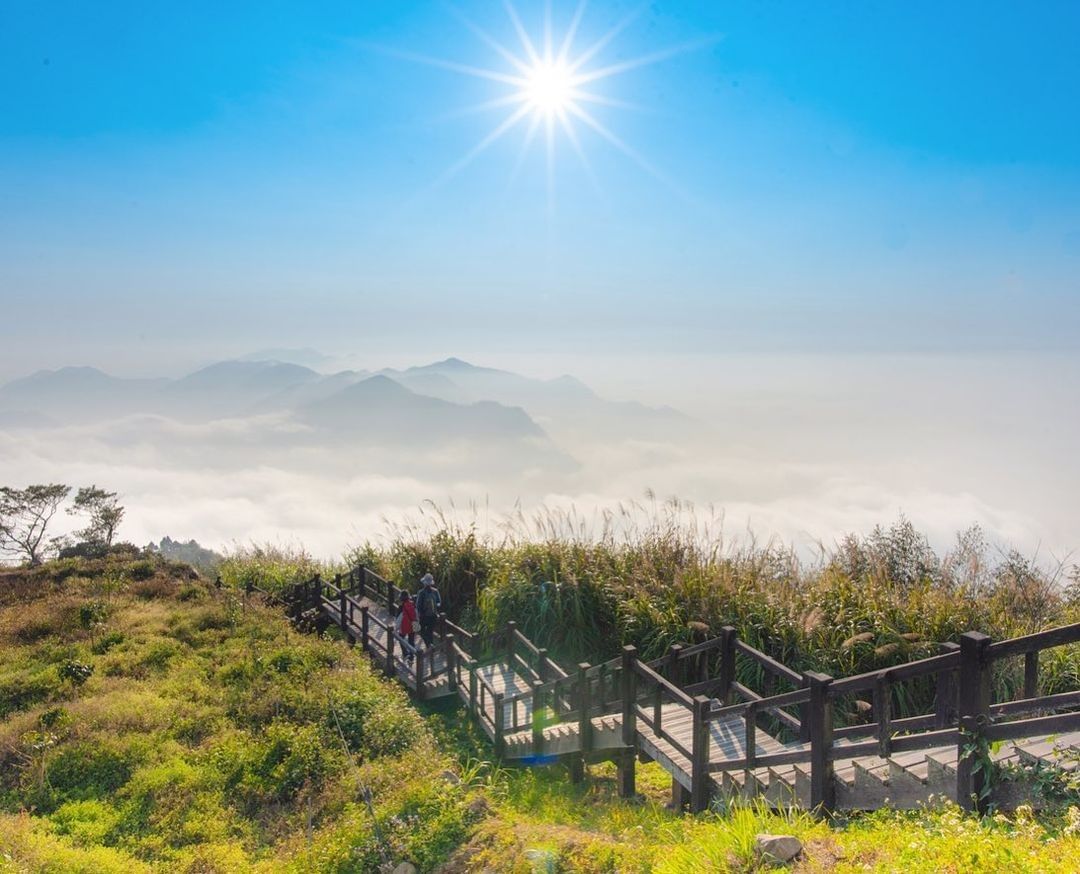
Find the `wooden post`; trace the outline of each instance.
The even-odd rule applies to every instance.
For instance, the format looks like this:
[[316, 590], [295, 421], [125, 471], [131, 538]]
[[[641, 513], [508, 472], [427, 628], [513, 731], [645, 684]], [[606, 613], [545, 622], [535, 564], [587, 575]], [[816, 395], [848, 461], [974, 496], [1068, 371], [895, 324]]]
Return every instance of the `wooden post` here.
[[[936, 676], [935, 703], [935, 728], [942, 729], [952, 724], [957, 711], [957, 699], [956, 668], [939, 671]], [[940, 644], [940, 650], [942, 654], [959, 651], [959, 644], [948, 642]]]
[[589, 663], [578, 663], [578, 676], [577, 685], [578, 689], [579, 739], [579, 745], [581, 753], [586, 753], [592, 750], [591, 697], [590, 681], [587, 672], [590, 668]]
[[809, 672], [805, 675], [809, 681], [810, 697], [808, 712], [810, 727], [810, 763], [811, 769], [810, 806], [823, 812], [829, 812], [834, 808], [835, 790], [833, 775], [833, 763], [829, 757], [832, 745], [833, 722], [832, 705], [828, 695], [832, 677], [816, 672]]
[[449, 686], [451, 690], [456, 693], [458, 684], [457, 671], [457, 656], [454, 648], [455, 644], [455, 635], [452, 633], [446, 635], [443, 642]]
[[370, 652], [369, 631], [369, 608], [366, 604], [361, 606], [361, 640], [362, 650], [366, 652]]
[[636, 661], [636, 647], [627, 644], [622, 651], [622, 737], [625, 750], [618, 762], [618, 787], [620, 797], [627, 798], [633, 797], [636, 793], [635, 773], [636, 761], [635, 752], [637, 744], [636, 737], [636, 673], [634, 669]]
[[505, 750], [504, 727], [504, 720], [505, 718], [503, 700], [505, 694], [497, 691], [494, 695], [494, 745], [497, 759], [503, 759]]
[[632, 749], [621, 752], [617, 758], [617, 771], [618, 793], [620, 798], [633, 798], [636, 794], [636, 755]]
[[585, 762], [583, 754], [578, 753], [571, 755], [569, 763], [570, 777], [572, 784], [576, 785], [582, 783], [585, 778]]
[[544, 707], [543, 682], [535, 679], [532, 683], [532, 752], [534, 756], [542, 755], [544, 742], [543, 735]]
[[636, 647], [629, 645], [623, 647], [622, 656], [621, 694], [622, 700], [622, 738], [624, 746], [631, 747], [636, 747], [636, 674], [634, 667], [636, 660]]
[[[423, 699], [423, 680], [424, 672], [423, 668], [424, 656], [430, 657], [428, 669], [428, 674], [433, 673], [434, 661], [432, 650], [426, 650], [422, 653], [415, 651], [412, 655], [412, 663], [414, 666], [414, 671], [416, 686], [416, 692], [419, 698]], [[401, 649], [404, 651], [404, 644]]]
[[877, 675], [873, 692], [873, 714], [877, 723], [877, 737], [879, 748], [878, 756], [882, 758], [888, 758], [891, 752], [891, 701], [892, 689], [888, 671], [882, 671]]
[[[805, 744], [809, 744], [811, 723], [809, 702], [799, 705], [799, 741]], [[803, 674], [801, 688], [809, 688], [810, 683], [806, 674]]]
[[662, 729], [663, 699], [663, 687], [657, 682], [653, 696], [653, 730], [654, 734], [659, 735]]
[[541, 682], [547, 679], [545, 671], [545, 664], [547, 657], [549, 651], [545, 648], [538, 648], [536, 672]]
[[512, 620], [507, 622], [506, 631], [506, 643], [507, 661], [512, 671], [513, 669], [514, 634], [517, 628], [517, 623]]
[[958, 748], [956, 802], [963, 810], [984, 812], [988, 799], [982, 798], [986, 776], [981, 768], [976, 770], [975, 766], [984, 727], [989, 720], [989, 708], [991, 701], [991, 667], [985, 656], [990, 637], [980, 632], [969, 632], [960, 636], [959, 720], [961, 732]]
[[711, 700], [703, 695], [698, 695], [693, 700], [693, 722], [690, 802], [690, 811], [695, 814], [708, 808], [709, 798], [708, 788], [709, 772], [709, 726], [708, 717], [711, 706]]
[[732, 695], [731, 688], [735, 680], [736, 636], [736, 629], [732, 626], [724, 626], [721, 630], [721, 664], [720, 683], [717, 698], [725, 704], [730, 704]]
[[391, 619], [394, 617], [396, 610], [394, 595], [394, 586], [391, 582], [387, 581], [386, 586], [386, 598], [388, 614]]
[[469, 699], [470, 707], [475, 719], [478, 713], [477, 687], [476, 664], [476, 660], [471, 657], [468, 664], [469, 674]]
[[349, 637], [348, 630], [348, 604], [346, 591], [341, 585], [342, 581], [340, 573], [335, 576], [335, 584], [338, 589], [339, 619], [339, 623], [342, 633]]
[[445, 612], [440, 611], [437, 616], [436, 630], [440, 638], [445, 638], [447, 633], [446, 629], [447, 619]]
[[756, 702], [752, 701], [747, 703], [747, 708], [744, 715], [744, 750], [746, 762], [746, 769], [749, 773], [755, 767], [756, 753], [757, 707]]
[[668, 653], [669, 669], [669, 673], [668, 680], [680, 688], [683, 684], [683, 666], [680, 657], [683, 648], [683, 644], [674, 644], [669, 647]]
[[392, 623], [386, 630], [386, 659], [384, 671], [387, 677], [394, 677], [396, 673], [394, 666], [394, 660], [393, 656], [394, 648], [394, 633]]
[[676, 812], [686, 810], [690, 802], [690, 793], [673, 775], [671, 785], [671, 792], [672, 796], [671, 805]]
[[1025, 654], [1024, 667], [1024, 688], [1023, 697], [1027, 699], [1038, 697], [1039, 651], [1032, 651]]

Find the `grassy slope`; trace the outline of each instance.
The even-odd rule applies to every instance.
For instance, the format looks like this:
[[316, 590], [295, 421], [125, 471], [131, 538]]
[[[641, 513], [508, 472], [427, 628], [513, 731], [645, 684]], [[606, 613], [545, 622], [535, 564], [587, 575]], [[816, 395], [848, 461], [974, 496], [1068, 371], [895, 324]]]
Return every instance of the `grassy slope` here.
[[[0, 574], [0, 851], [0, 871], [370, 871], [384, 858], [411, 859], [423, 870], [682, 872], [754, 868], [750, 844], [757, 831], [795, 832], [808, 842], [800, 871], [880, 871], [1070, 870], [1080, 846], [1067, 817], [1049, 826], [1026, 819], [974, 821], [949, 810], [917, 815], [878, 814], [835, 828], [800, 814], [785, 817], [750, 808], [692, 819], [666, 811], [667, 776], [653, 765], [642, 769], [639, 783], [646, 800], [630, 806], [614, 797], [614, 774], [608, 766], [595, 766], [586, 787], [572, 787], [561, 770], [505, 771], [484, 762], [489, 750], [472, 727], [453, 713], [420, 716], [399, 689], [374, 676], [359, 654], [336, 642], [295, 635], [279, 615], [197, 581], [183, 566], [122, 556], [99, 562], [56, 563], [32, 574]], [[74, 662], [94, 669], [82, 686], [67, 678], [78, 674]], [[377, 830], [363, 800], [362, 786], [370, 788]]]
[[[431, 867], [463, 839], [470, 816], [466, 789], [428, 776], [448, 766], [402, 691], [374, 676], [363, 659], [340, 644], [294, 635], [280, 615], [191, 579], [188, 570], [162, 562], [118, 560], [54, 565], [33, 575], [9, 574], [0, 579], [6, 602], [0, 609], [0, 800], [6, 813], [0, 821], [0, 870], [139, 871], [154, 867], [194, 871], [301, 870], [369, 870], [382, 858], [359, 787], [370, 787], [385, 844]], [[102, 603], [107, 617], [92, 633], [79, 622], [81, 608]], [[75, 661], [94, 668], [82, 687], [60, 678], [64, 667]], [[408, 826], [418, 816], [423, 824], [418, 830]]]

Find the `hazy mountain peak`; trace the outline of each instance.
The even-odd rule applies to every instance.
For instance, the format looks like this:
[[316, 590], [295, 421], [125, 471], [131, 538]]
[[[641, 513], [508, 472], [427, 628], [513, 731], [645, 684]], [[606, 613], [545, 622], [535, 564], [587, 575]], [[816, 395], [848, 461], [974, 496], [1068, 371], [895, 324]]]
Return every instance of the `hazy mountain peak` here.
[[345, 390], [351, 394], [362, 394], [370, 396], [399, 397], [414, 394], [411, 390], [389, 376], [382, 374], [376, 374], [357, 382]]
[[26, 385], [45, 382], [65, 382], [73, 384], [77, 382], [101, 382], [116, 379], [98, 368], [87, 366], [65, 366], [55, 369], [41, 369], [25, 377], [12, 381], [9, 385], [21, 384]]
[[182, 378], [177, 384], [186, 386], [206, 386], [221, 383], [233, 383], [240, 381], [269, 379], [282, 383], [305, 381], [321, 378], [319, 373], [304, 366], [276, 361], [252, 361], [230, 360], [215, 363], [202, 368]]
[[404, 372], [408, 373], [433, 372], [447, 372], [459, 374], [476, 373], [499, 373], [503, 372], [489, 368], [478, 366], [457, 357], [451, 357], [425, 365], [410, 367]]

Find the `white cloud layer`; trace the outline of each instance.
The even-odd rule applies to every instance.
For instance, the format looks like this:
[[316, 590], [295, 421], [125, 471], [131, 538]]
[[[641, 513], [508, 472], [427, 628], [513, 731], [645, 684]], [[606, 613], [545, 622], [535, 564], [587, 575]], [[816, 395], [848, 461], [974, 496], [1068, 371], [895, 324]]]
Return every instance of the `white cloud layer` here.
[[[618, 438], [583, 434], [580, 429], [550, 430], [580, 468], [556, 471], [501, 465], [486, 472], [473, 447], [461, 443], [422, 453], [402, 446], [299, 443], [291, 440], [305, 428], [279, 415], [183, 424], [161, 416], [135, 416], [108, 422], [38, 430], [0, 429], [0, 485], [59, 481], [77, 486], [93, 483], [120, 492], [129, 511], [120, 535], [139, 544], [171, 535], [219, 548], [250, 541], [300, 542], [320, 556], [336, 556], [349, 545], [379, 536], [390, 522], [413, 516], [424, 501], [460, 507], [480, 504], [491, 527], [514, 508], [575, 507], [586, 520], [654, 491], [661, 500], [674, 495], [722, 517], [727, 535], [783, 539], [811, 552], [818, 541], [830, 545], [846, 532], [862, 532], [905, 514], [941, 548], [975, 521], [1002, 542], [1062, 557], [1080, 542], [1080, 484], [1072, 447], [1078, 434], [1076, 410], [1064, 404], [1076, 365], [1055, 383], [1037, 370], [1038, 362], [998, 362], [992, 367], [922, 362], [905, 377], [884, 360], [780, 367], [724, 383], [722, 360], [710, 370], [697, 363], [665, 393], [657, 385], [641, 387], [650, 400], [670, 398], [711, 425], [702, 433]], [[618, 378], [608, 379], [611, 390], [618, 393]]]

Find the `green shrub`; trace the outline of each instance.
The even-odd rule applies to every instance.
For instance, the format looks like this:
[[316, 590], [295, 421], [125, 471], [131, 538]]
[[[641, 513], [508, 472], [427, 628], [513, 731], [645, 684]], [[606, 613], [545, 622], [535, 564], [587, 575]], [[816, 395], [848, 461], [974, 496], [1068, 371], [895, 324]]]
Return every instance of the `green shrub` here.
[[120, 846], [137, 847], [140, 854], [168, 859], [176, 856], [175, 849], [205, 844], [217, 844], [250, 837], [250, 825], [239, 819], [226, 804], [220, 779], [213, 770], [198, 766], [179, 757], [171, 757], [159, 763], [140, 768], [117, 795], [117, 806], [121, 816], [116, 832]]
[[317, 573], [328, 571], [325, 567], [317, 562], [303, 549], [286, 547], [272, 544], [241, 547], [226, 557], [219, 567], [219, 576], [225, 586], [243, 590], [249, 584], [269, 592], [279, 592], [293, 584], [310, 579]]
[[47, 785], [51, 787], [54, 804], [72, 800], [86, 800], [106, 798], [111, 796], [130, 779], [133, 767], [132, 750], [104, 740], [93, 739], [74, 742], [61, 747], [49, 759], [47, 767]]
[[332, 744], [333, 739], [324, 738], [316, 726], [298, 726], [282, 722], [271, 723], [262, 735], [244, 734], [217, 748], [211, 758], [226, 787], [237, 790], [251, 807], [269, 803], [291, 801], [301, 790], [318, 788], [334, 764], [340, 764], [340, 758]]
[[32, 871], [36, 874], [150, 874], [152, 869], [140, 860], [119, 849], [97, 845], [78, 847], [70, 837], [51, 833], [46, 823], [34, 817], [0, 815], [0, 871], [14, 873]]
[[93, 674], [94, 670], [93, 666], [76, 660], [67, 660], [58, 667], [58, 675], [61, 680], [65, 680], [69, 682], [74, 686], [82, 686]]
[[369, 758], [400, 755], [412, 747], [423, 734], [423, 723], [418, 715], [408, 704], [400, 690], [389, 691], [370, 679], [365, 683], [343, 689], [334, 696], [330, 712], [327, 716], [327, 730], [333, 732], [340, 730], [351, 752]]
[[106, 653], [115, 646], [124, 642], [125, 636], [121, 631], [113, 631], [104, 635], [95, 642], [92, 647], [92, 652], [96, 655], [102, 655]]
[[66, 802], [56, 809], [49, 818], [58, 834], [69, 836], [77, 845], [86, 846], [109, 843], [121, 819], [119, 812], [108, 802], [96, 798], [91, 799]]
[[40, 670], [34, 671], [26, 670], [0, 678], [0, 719], [6, 718], [11, 713], [29, 708], [34, 705], [50, 699], [59, 692], [60, 678], [55, 671]]
[[182, 602], [197, 601], [204, 599], [206, 596], [206, 592], [204, 588], [198, 585], [184, 585], [177, 593], [177, 599]]
[[156, 569], [154, 561], [147, 559], [142, 559], [130, 563], [127, 568], [127, 572], [132, 580], [141, 582], [149, 579], [154, 576]]

